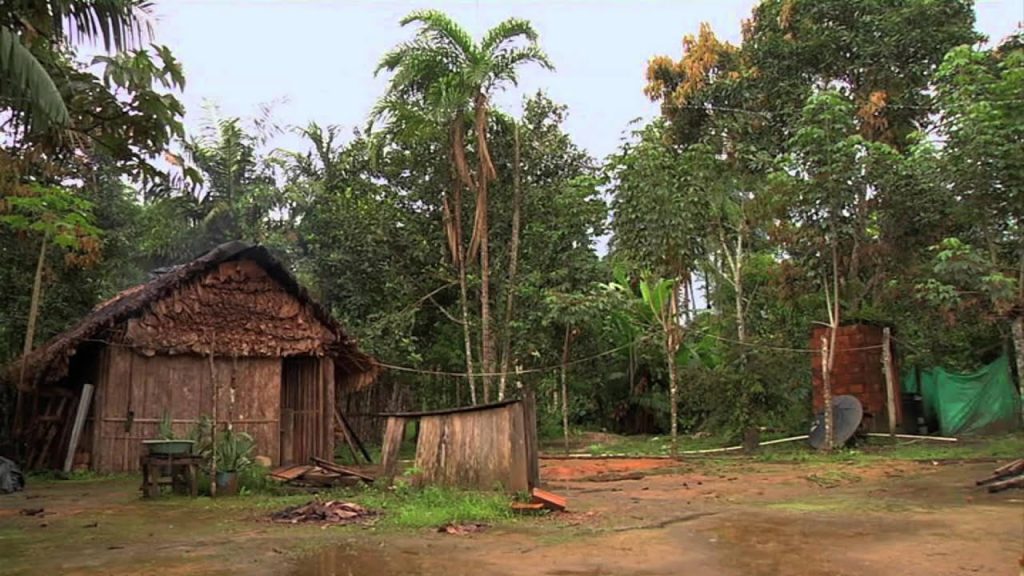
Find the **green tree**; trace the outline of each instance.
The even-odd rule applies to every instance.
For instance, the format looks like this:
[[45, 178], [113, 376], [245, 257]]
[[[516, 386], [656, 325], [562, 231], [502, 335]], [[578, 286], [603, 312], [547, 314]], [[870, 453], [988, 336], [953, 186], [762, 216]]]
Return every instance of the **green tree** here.
[[[57, 247], [83, 252], [85, 261], [93, 259], [98, 248], [97, 237], [100, 231], [92, 225], [91, 204], [62, 189], [31, 186], [29, 195], [5, 197], [0, 205], [0, 222], [16, 232], [39, 236], [38, 257], [31, 292], [31, 297], [23, 349], [23, 354], [27, 355], [34, 348], [36, 327], [43, 287], [43, 273], [48, 245], [52, 243]], [[23, 385], [23, 370], [18, 382], [19, 388]]]
[[[496, 371], [495, 348], [491, 314], [491, 271], [488, 214], [488, 186], [497, 176], [488, 144], [488, 120], [491, 94], [516, 80], [518, 68], [525, 64], [536, 63], [550, 69], [552, 65], [537, 44], [537, 33], [528, 21], [514, 18], [503, 21], [484, 34], [479, 42], [474, 41], [469, 33], [440, 11], [418, 11], [401, 20], [402, 25], [417, 24], [421, 27], [413, 40], [401, 44], [384, 56], [377, 70], [393, 73], [386, 98], [411, 100], [450, 118], [449, 126], [453, 165], [461, 185], [475, 192], [474, 224], [466, 259], [472, 259], [479, 253], [480, 273], [481, 341], [483, 377], [483, 397], [486, 402], [490, 396], [491, 375]], [[477, 166], [474, 175], [466, 161], [464, 113], [472, 111]]]
[[121, 51], [140, 45], [149, 33], [145, 20], [149, 7], [149, 1], [131, 0], [92, 1], [86, 0], [6, 0], [0, 4], [0, 79], [0, 106], [8, 108], [20, 123], [42, 129], [68, 127], [71, 118], [64, 97], [53, 77], [53, 65], [61, 53], [73, 42], [100, 39], [108, 51]]

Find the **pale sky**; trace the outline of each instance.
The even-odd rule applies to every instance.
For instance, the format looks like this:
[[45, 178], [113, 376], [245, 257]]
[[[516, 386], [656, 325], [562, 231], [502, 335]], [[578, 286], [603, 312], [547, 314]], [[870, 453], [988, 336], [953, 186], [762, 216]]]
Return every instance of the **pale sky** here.
[[[478, 36], [498, 22], [511, 16], [529, 19], [539, 31], [541, 44], [557, 67], [555, 72], [524, 68], [519, 87], [494, 99], [506, 112], [519, 113], [522, 96], [543, 88], [555, 101], [569, 105], [568, 133], [598, 159], [614, 151], [631, 119], [657, 115], [657, 108], [642, 93], [645, 62], [656, 54], [680, 57], [682, 35], [696, 31], [703, 20], [709, 22], [721, 39], [738, 42], [741, 19], [749, 17], [754, 0], [489, 1], [485, 0], [414, 1], [362, 0], [159, 0], [154, 10], [156, 42], [168, 45], [184, 65], [187, 83], [183, 98], [187, 111], [186, 125], [193, 130], [202, 122], [204, 100], [217, 104], [225, 116], [255, 116], [260, 104], [282, 99], [286, 102], [275, 106], [275, 118], [285, 125], [304, 125], [310, 121], [340, 125], [346, 130], [363, 125], [374, 102], [383, 92], [386, 79], [372, 76], [378, 60], [386, 51], [413, 33], [397, 24], [400, 18], [415, 9], [432, 8], [443, 10]], [[978, 28], [994, 40], [1008, 35], [1024, 18], [1024, 0], [981, 0], [977, 2]], [[278, 144], [293, 147], [300, 145], [296, 139], [284, 138]]]

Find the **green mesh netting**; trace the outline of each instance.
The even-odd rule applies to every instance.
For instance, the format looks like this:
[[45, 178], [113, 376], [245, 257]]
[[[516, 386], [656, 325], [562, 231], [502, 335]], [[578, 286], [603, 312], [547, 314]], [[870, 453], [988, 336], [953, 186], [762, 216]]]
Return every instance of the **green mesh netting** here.
[[937, 420], [943, 435], [963, 435], [1010, 430], [1019, 428], [1021, 399], [1013, 383], [1008, 357], [1004, 355], [990, 364], [972, 373], [962, 374], [952, 373], [940, 368], [919, 369], [913, 368], [904, 370], [901, 376], [901, 389], [907, 393], [919, 393], [922, 397], [925, 418], [931, 421]]

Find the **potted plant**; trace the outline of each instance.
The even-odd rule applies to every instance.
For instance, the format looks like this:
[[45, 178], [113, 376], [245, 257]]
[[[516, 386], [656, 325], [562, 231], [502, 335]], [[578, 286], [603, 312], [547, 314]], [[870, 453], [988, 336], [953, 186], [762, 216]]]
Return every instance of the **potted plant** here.
[[155, 439], [143, 440], [143, 444], [146, 448], [149, 455], [161, 455], [166, 456], [191, 454], [194, 443], [193, 440], [176, 437], [172, 427], [172, 421], [169, 413], [165, 411], [158, 429], [158, 437]]
[[251, 456], [255, 446], [253, 438], [245, 432], [237, 432], [227, 429], [218, 436], [214, 451], [216, 458], [217, 471], [215, 480], [219, 494], [232, 495], [238, 493], [238, 473], [247, 468], [252, 464]]

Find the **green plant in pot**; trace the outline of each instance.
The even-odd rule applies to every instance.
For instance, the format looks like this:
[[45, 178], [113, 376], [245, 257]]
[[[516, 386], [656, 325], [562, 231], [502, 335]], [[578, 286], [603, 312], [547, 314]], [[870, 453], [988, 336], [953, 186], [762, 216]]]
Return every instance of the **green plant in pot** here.
[[189, 439], [179, 438], [174, 433], [170, 414], [165, 411], [159, 424], [157, 438], [143, 441], [143, 443], [150, 455], [179, 455], [192, 453], [194, 441]]
[[252, 465], [252, 456], [255, 446], [253, 438], [245, 432], [238, 432], [228, 429], [219, 434], [213, 451], [216, 457], [216, 463], [217, 471], [215, 480], [219, 494], [232, 495], [238, 493], [238, 473]]

